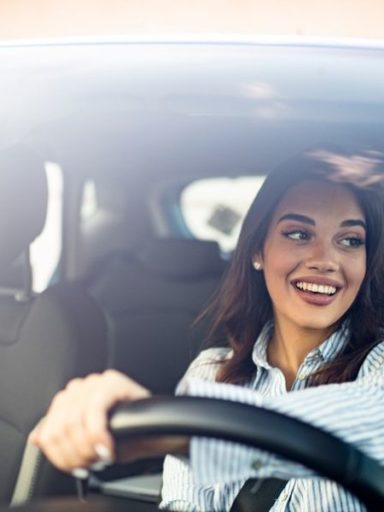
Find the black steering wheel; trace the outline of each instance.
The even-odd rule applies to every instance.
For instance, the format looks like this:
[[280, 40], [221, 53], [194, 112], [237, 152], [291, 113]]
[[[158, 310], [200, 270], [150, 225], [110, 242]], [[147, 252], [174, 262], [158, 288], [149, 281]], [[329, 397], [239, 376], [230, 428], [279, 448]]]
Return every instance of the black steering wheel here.
[[157, 397], [120, 405], [114, 410], [110, 420], [110, 426], [117, 443], [117, 451], [124, 444], [124, 440], [140, 437], [166, 435], [215, 437], [263, 449], [274, 453], [301, 464], [338, 483], [357, 497], [370, 510], [379, 512], [384, 510], [384, 467], [352, 446], [325, 432], [300, 421], [266, 409], [230, 401], [195, 397], [177, 397], [169, 398]]
[[[230, 401], [191, 397], [159, 397], [121, 404], [113, 410], [110, 419], [110, 427], [116, 441], [117, 453], [122, 452], [127, 441], [139, 438], [164, 436], [168, 437], [172, 435], [185, 437], [194, 436], [215, 437], [270, 451], [291, 460], [302, 464], [322, 475], [337, 482], [357, 497], [370, 511], [379, 512], [384, 511], [384, 467], [352, 446], [327, 433], [298, 420], [265, 409]], [[144, 502], [138, 502], [131, 507], [126, 501], [102, 498], [91, 498], [86, 504], [72, 499], [68, 500], [62, 499], [33, 503], [11, 509], [17, 512], [126, 512], [131, 509], [137, 512], [149, 512]], [[0, 512], [5, 512], [9, 508], [0, 508]]]

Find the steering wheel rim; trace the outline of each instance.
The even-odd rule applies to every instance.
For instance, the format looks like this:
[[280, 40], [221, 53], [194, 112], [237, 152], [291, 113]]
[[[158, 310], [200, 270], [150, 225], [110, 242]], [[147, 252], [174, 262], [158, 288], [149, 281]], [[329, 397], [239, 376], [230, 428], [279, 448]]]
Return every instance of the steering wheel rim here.
[[337, 482], [363, 502], [368, 509], [377, 512], [384, 510], [384, 467], [357, 449], [332, 435], [301, 421], [267, 409], [231, 401], [198, 397], [156, 397], [122, 404], [113, 409], [110, 419], [110, 429], [116, 441], [117, 453], [127, 439], [162, 435], [214, 437], [269, 451], [304, 465], [322, 475]]

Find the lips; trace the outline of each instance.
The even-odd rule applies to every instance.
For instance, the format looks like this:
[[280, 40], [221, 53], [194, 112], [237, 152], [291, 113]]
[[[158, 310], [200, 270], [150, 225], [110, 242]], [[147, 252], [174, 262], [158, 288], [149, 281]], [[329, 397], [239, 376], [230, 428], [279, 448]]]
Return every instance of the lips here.
[[343, 287], [340, 283], [334, 280], [318, 276], [311, 277], [303, 277], [292, 281], [291, 283], [299, 297], [307, 303], [320, 306], [325, 306], [332, 303], [338, 292]]

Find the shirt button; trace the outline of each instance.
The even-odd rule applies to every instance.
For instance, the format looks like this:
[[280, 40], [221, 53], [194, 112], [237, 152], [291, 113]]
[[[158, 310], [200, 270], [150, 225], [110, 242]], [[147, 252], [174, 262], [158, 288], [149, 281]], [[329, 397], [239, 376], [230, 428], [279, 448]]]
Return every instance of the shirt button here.
[[257, 470], [261, 469], [263, 465], [261, 460], [255, 460], [251, 465], [252, 469]]
[[282, 501], [287, 501], [289, 496], [287, 492], [285, 491], [281, 494], [280, 499]]

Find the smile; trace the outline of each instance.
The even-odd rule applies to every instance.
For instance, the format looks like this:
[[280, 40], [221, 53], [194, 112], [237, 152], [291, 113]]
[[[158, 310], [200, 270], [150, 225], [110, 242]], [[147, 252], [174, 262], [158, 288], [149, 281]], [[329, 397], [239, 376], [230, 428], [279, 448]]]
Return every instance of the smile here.
[[311, 292], [315, 294], [322, 294], [330, 296], [334, 295], [337, 291], [336, 287], [335, 286], [325, 285], [308, 282], [303, 281], [299, 281], [295, 283], [296, 288], [303, 291], [307, 291]]

